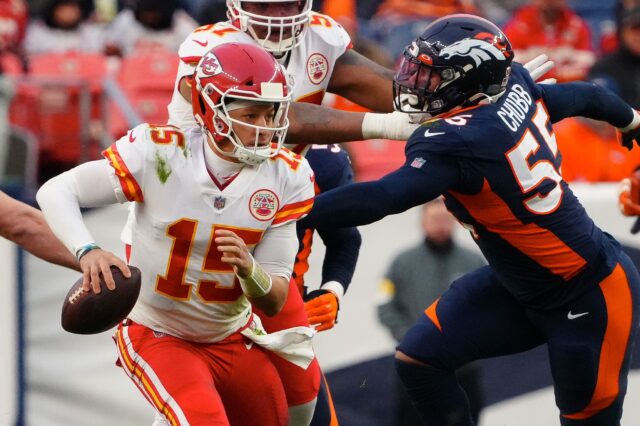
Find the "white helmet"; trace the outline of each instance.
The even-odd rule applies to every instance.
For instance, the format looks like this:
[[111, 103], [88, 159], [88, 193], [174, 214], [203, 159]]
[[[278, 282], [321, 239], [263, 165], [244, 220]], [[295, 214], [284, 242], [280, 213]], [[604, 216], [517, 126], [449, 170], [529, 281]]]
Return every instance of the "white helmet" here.
[[[236, 22], [242, 31], [246, 32], [265, 49], [275, 54], [281, 54], [293, 49], [300, 43], [309, 23], [312, 4], [312, 0], [255, 0], [251, 1], [233, 0], [227, 0], [227, 15], [232, 22]], [[266, 9], [269, 5], [278, 3], [297, 7], [297, 13], [285, 16], [272, 16], [259, 13], [261, 7]], [[247, 2], [251, 4], [252, 11], [247, 11]]]

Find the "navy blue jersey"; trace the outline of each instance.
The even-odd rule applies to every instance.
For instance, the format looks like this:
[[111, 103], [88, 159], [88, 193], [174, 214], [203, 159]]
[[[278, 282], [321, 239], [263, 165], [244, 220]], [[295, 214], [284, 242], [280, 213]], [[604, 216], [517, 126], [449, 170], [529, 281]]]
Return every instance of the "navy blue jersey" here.
[[[344, 287], [345, 291], [350, 283], [356, 266], [361, 240], [359, 232], [356, 227], [348, 228], [321, 227], [316, 229], [326, 247], [322, 271], [322, 284], [331, 281], [337, 281]], [[353, 172], [348, 154], [337, 145], [331, 145], [312, 145], [305, 156], [314, 172], [317, 193], [324, 192], [353, 182]], [[303, 292], [304, 276], [309, 267], [308, 262], [312, 244], [313, 230], [298, 226], [299, 249], [294, 266], [293, 277], [299, 289]]]
[[421, 158], [427, 163], [446, 157], [455, 158], [460, 174], [456, 183], [445, 192], [446, 205], [453, 214], [472, 234], [497, 275], [515, 297], [531, 305], [552, 306], [580, 293], [587, 282], [597, 282], [611, 272], [614, 262], [608, 262], [603, 233], [588, 216], [560, 174], [561, 158], [551, 126], [550, 117], [545, 104], [545, 94], [522, 68], [515, 67], [507, 91], [498, 102], [457, 112], [449, 118], [438, 119], [428, 123], [412, 136], [407, 147], [408, 158], [416, 162]]
[[389, 214], [398, 213], [444, 194], [448, 208], [472, 234], [497, 276], [517, 299], [531, 307], [552, 308], [576, 297], [611, 272], [615, 262], [610, 254], [618, 244], [594, 225], [560, 174], [561, 161], [551, 124], [568, 116], [581, 115], [606, 121], [618, 127], [625, 127], [632, 119], [632, 109], [613, 94], [586, 82], [547, 86], [535, 84], [521, 65], [514, 64], [506, 92], [496, 103], [479, 105], [431, 120], [416, 130], [406, 144], [406, 165], [378, 181], [352, 185], [317, 197], [314, 208], [302, 224], [344, 226], [370, 223]]

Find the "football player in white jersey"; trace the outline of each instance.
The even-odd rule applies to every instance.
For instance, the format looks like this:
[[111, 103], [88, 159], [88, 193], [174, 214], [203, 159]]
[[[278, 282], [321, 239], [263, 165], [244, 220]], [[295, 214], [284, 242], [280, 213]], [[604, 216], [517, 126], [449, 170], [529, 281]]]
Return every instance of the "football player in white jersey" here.
[[[268, 1], [250, 2], [228, 1], [230, 21], [199, 27], [182, 44], [179, 52], [180, 62], [174, 95], [168, 108], [170, 113], [169, 122], [181, 128], [189, 128], [195, 125], [191, 112], [189, 81], [193, 72], [193, 64], [198, 62], [202, 54], [213, 45], [240, 41], [259, 45], [270, 51], [287, 69], [292, 86], [292, 100], [320, 104], [327, 89], [337, 92], [374, 109], [392, 112], [391, 83], [393, 73], [362, 57], [350, 49], [351, 41], [345, 30], [330, 17], [311, 12], [311, 1]], [[309, 312], [319, 330], [331, 328], [335, 322], [340, 300], [353, 276], [361, 239], [356, 228], [322, 231], [321, 236], [328, 248], [323, 269], [322, 288], [310, 293]], [[272, 357], [285, 387], [292, 425], [308, 425], [313, 415], [317, 396], [319, 409], [314, 424], [328, 424], [333, 411], [329, 409], [327, 395], [322, 391], [319, 396], [321, 373], [316, 361], [305, 371]], [[304, 271], [310, 249], [312, 232], [299, 231], [301, 244], [294, 273], [297, 282], [292, 281], [287, 304], [277, 317], [263, 319], [266, 330], [271, 331], [308, 324], [303, 302], [295, 284], [302, 283], [303, 278], [299, 272]], [[330, 127], [356, 119], [358, 132], [340, 130], [341, 140], [362, 139], [362, 114], [336, 111], [314, 106], [314, 112], [305, 111], [296, 115], [299, 124], [315, 117], [324, 120], [320, 114], [341, 114], [341, 121], [331, 123]], [[301, 142], [334, 140], [326, 130], [327, 125], [323, 120], [319, 129], [305, 128]], [[337, 164], [329, 168], [340, 172], [339, 168], [350, 167], [340, 156], [322, 158]], [[366, 98], [360, 94], [372, 91], [375, 86], [377, 92], [384, 92], [383, 96]], [[317, 181], [319, 189], [330, 187], [334, 183]], [[290, 146], [295, 152], [303, 152], [306, 145]], [[405, 120], [399, 128], [406, 132], [406, 116], [393, 116]], [[350, 169], [343, 174], [351, 176]], [[323, 170], [317, 176], [326, 176]], [[295, 103], [291, 109], [300, 108]], [[290, 132], [287, 141], [292, 141]], [[299, 139], [294, 133], [293, 140]], [[315, 137], [324, 134], [319, 140]]]
[[[179, 51], [180, 63], [174, 95], [169, 107], [169, 122], [182, 128], [186, 128], [194, 124], [189, 111], [189, 91], [187, 79], [201, 55], [214, 45], [230, 42], [245, 42], [258, 44], [274, 54], [287, 69], [293, 85], [292, 100], [303, 103], [292, 104], [291, 123], [287, 143], [333, 143], [371, 138], [405, 139], [412, 133], [408, 129], [408, 116], [393, 112], [391, 81], [393, 77], [393, 71], [380, 66], [352, 50], [350, 38], [344, 29], [330, 17], [311, 11], [311, 0], [290, 1], [276, 0], [262, 0], [249, 2], [237, 0], [227, 0], [229, 21], [210, 24], [196, 29], [182, 44]], [[334, 110], [308, 104], [319, 105], [327, 91], [343, 96], [370, 109], [388, 114], [357, 113]]]
[[115, 255], [99, 248], [83, 222], [79, 207], [93, 207], [128, 201], [136, 203], [130, 262], [141, 269], [143, 282], [140, 297], [129, 317], [118, 327], [115, 337], [120, 365], [167, 424], [288, 425], [286, 398], [277, 372], [266, 352], [266, 347], [301, 370], [308, 367], [314, 357], [311, 345], [312, 328], [298, 327], [267, 335], [252, 310], [252, 304], [268, 315], [279, 313], [286, 300], [297, 244], [295, 221], [308, 213], [314, 201], [313, 173], [305, 159], [281, 146], [288, 127], [289, 90], [283, 68], [270, 54], [254, 44], [231, 43], [216, 47], [202, 56], [196, 68], [192, 84], [193, 112], [198, 126], [185, 132], [173, 126], [140, 125], [103, 152], [105, 159], [86, 163], [50, 180], [39, 190], [37, 199], [54, 233], [77, 256], [84, 274], [84, 289], [99, 292], [99, 274], [103, 275], [109, 289], [115, 286], [109, 268], [113, 264], [129, 275], [127, 264]]

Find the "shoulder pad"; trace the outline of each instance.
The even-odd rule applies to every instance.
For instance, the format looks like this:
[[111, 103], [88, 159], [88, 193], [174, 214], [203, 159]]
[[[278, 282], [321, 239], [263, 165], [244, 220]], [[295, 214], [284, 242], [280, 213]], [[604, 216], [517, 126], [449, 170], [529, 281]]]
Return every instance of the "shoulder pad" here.
[[276, 156], [269, 159], [277, 165], [284, 165], [293, 171], [298, 171], [302, 164], [307, 162], [302, 156], [283, 146], [280, 150]]
[[186, 155], [187, 150], [186, 137], [184, 132], [177, 127], [169, 125], [153, 125], [144, 123], [133, 129], [128, 133], [129, 142], [139, 146], [138, 150], [144, 150], [146, 159], [155, 161], [157, 154], [162, 154], [163, 157], [168, 159], [174, 155], [174, 153], [179, 152]]
[[204, 25], [194, 30], [181, 44], [179, 50], [179, 56], [182, 61], [189, 64], [195, 65], [203, 55], [214, 47], [223, 43], [238, 42], [252, 43], [253, 39], [249, 36], [228, 22], [220, 22], [214, 24]]
[[340, 48], [344, 51], [351, 47], [352, 43], [350, 37], [344, 28], [330, 16], [314, 12], [311, 12], [310, 16], [309, 27], [310, 33], [317, 36], [325, 43], [332, 46]]

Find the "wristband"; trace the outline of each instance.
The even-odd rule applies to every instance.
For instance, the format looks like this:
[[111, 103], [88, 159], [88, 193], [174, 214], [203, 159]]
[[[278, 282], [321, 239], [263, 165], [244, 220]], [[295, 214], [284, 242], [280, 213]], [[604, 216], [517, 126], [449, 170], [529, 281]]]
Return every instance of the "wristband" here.
[[344, 287], [340, 282], [336, 281], [328, 281], [320, 286], [320, 290], [321, 289], [329, 291], [335, 295], [337, 300], [339, 304], [344, 294]]
[[252, 255], [252, 265], [250, 274], [245, 277], [238, 276], [239, 281], [244, 294], [248, 297], [253, 298], [263, 297], [271, 291], [272, 285], [272, 278], [255, 260]]
[[81, 258], [89, 252], [95, 249], [101, 248], [94, 243], [88, 243], [76, 249], [75, 255], [77, 260], [80, 261]]
[[619, 128], [619, 130], [623, 133], [625, 133], [635, 129], [639, 127], [640, 125], [640, 113], [636, 110], [634, 108], [633, 113], [633, 118], [630, 124], [623, 128]]
[[407, 140], [419, 125], [418, 123], [413, 123], [415, 115], [396, 111], [391, 113], [372, 113], [368, 112], [364, 114], [361, 130], [364, 139], [380, 139]]

